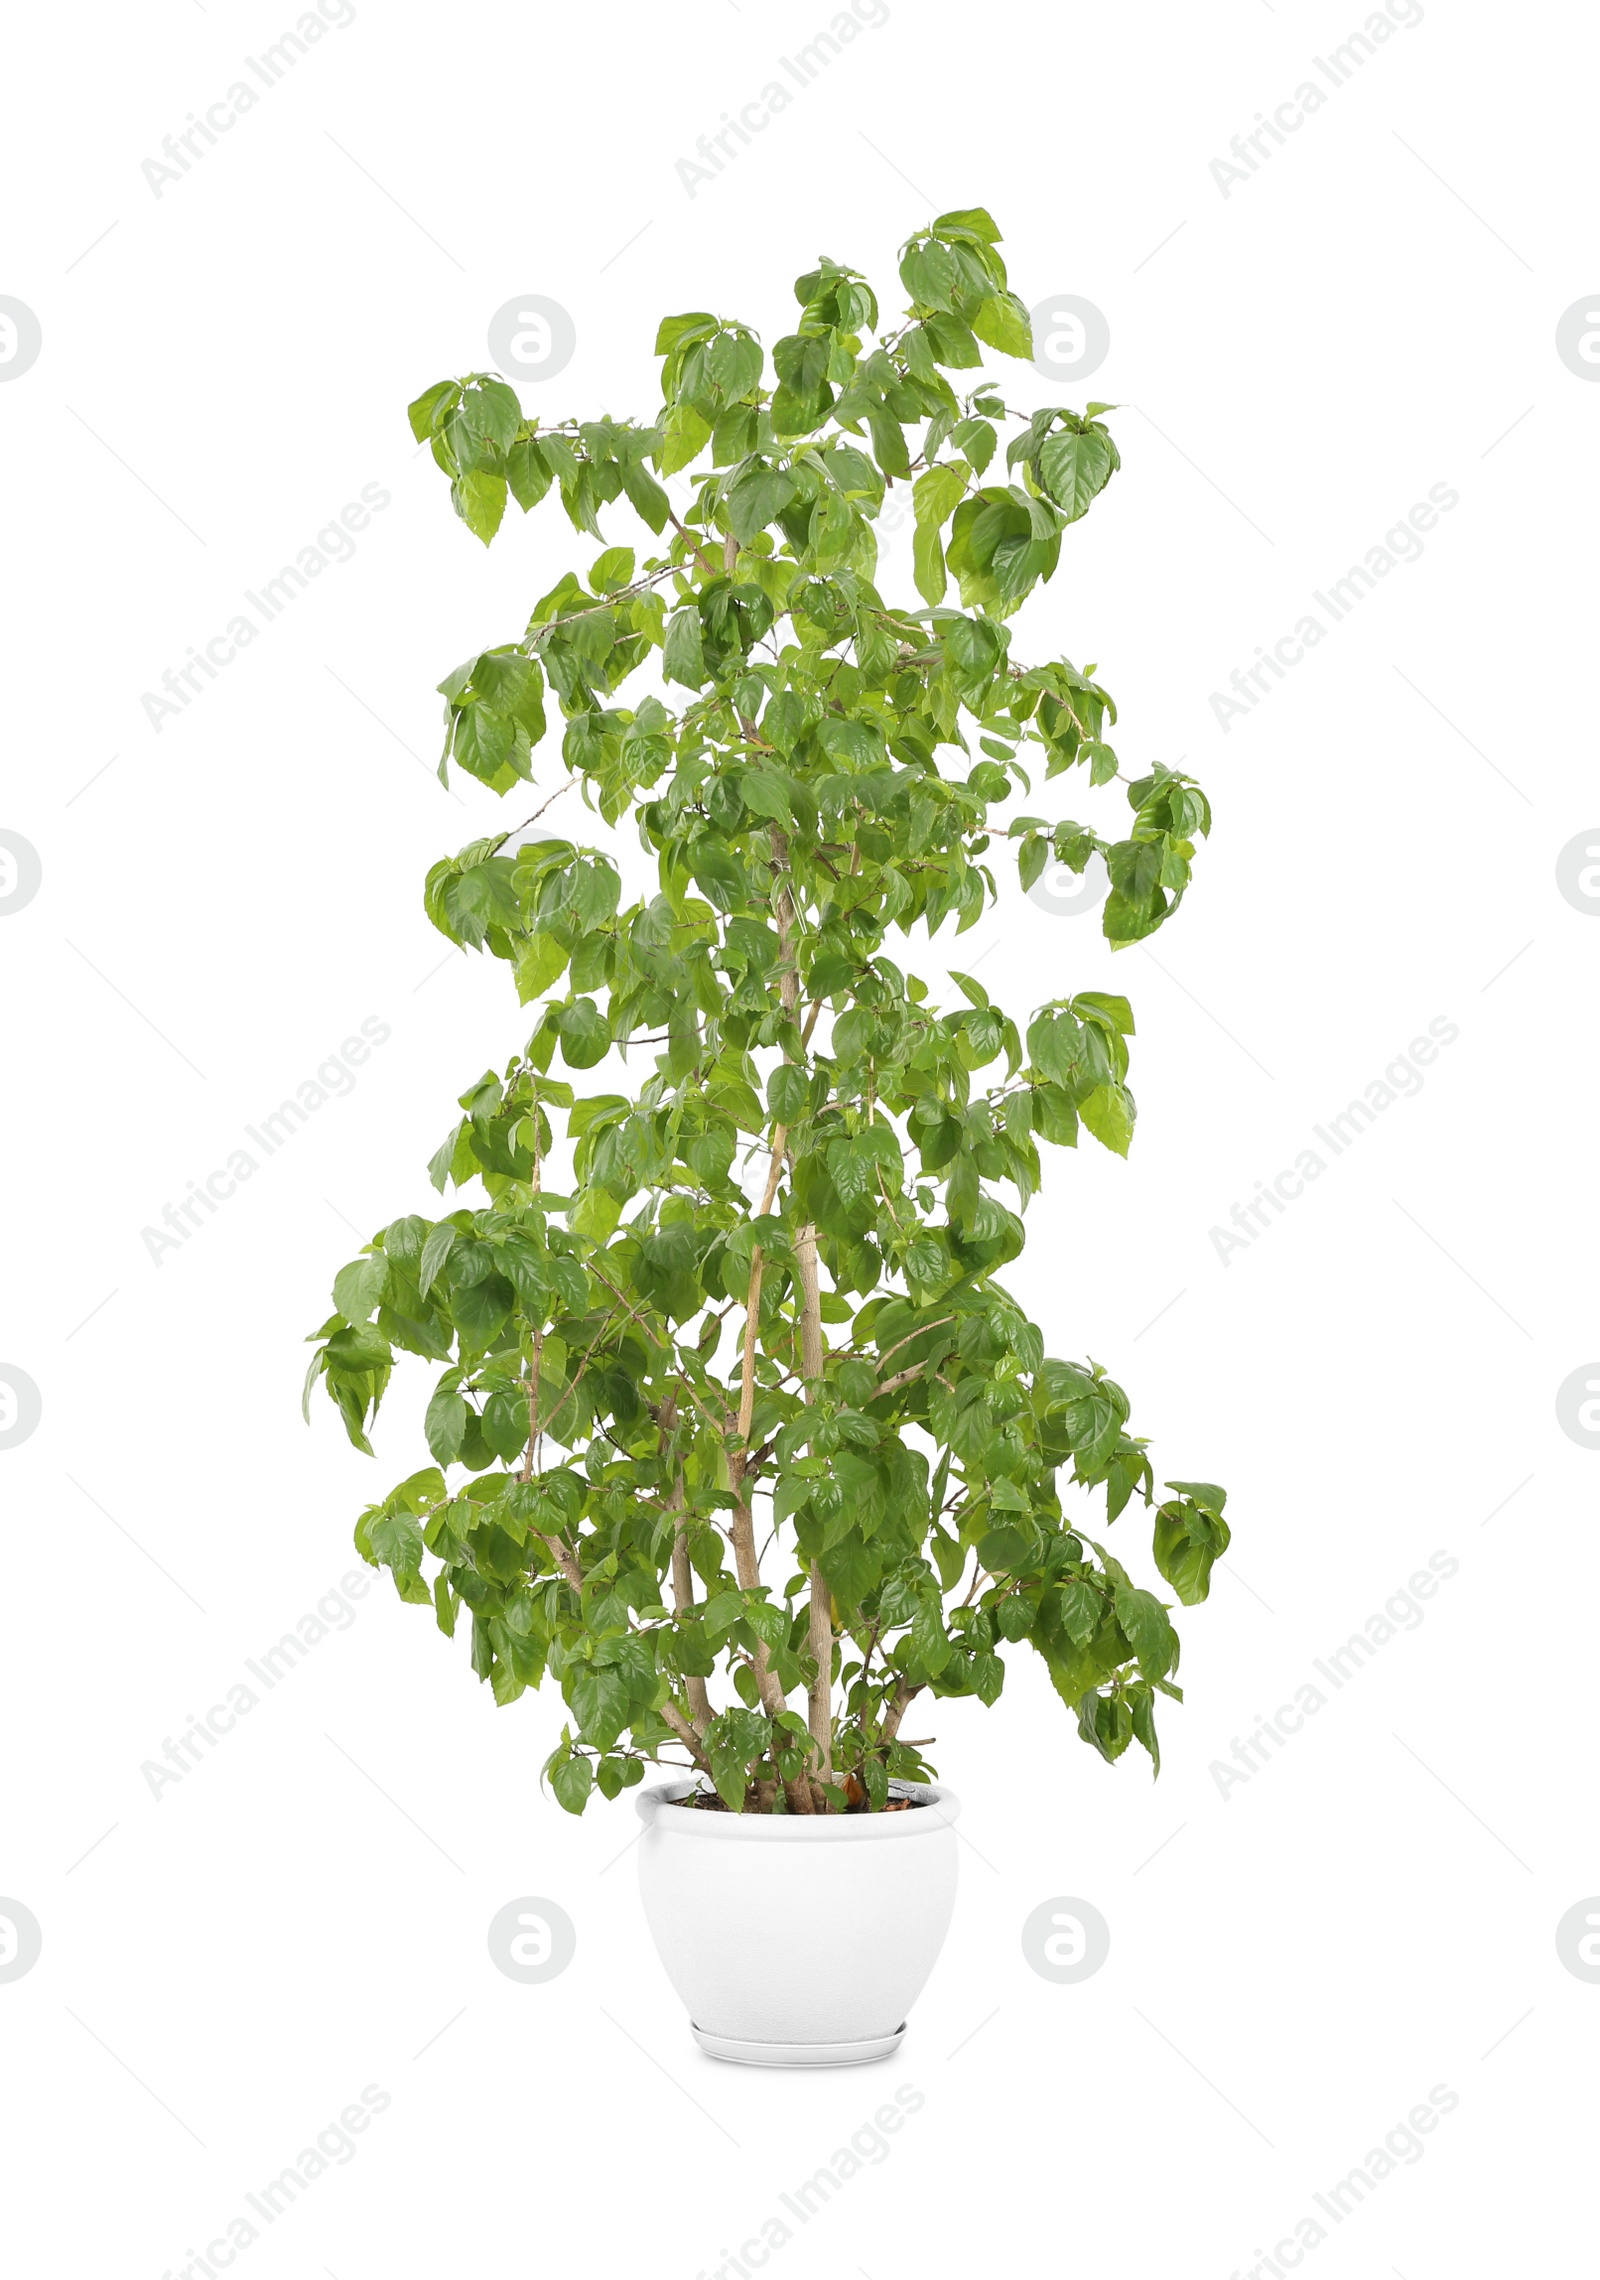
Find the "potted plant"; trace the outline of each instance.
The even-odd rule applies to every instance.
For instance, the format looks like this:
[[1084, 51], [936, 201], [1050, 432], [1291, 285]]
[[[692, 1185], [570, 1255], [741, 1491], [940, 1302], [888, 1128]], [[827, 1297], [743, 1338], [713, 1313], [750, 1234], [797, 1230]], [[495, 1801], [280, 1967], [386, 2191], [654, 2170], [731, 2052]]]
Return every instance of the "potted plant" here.
[[[1157, 1697], [1180, 1698], [1169, 1608], [1087, 1533], [1083, 1492], [1103, 1492], [1106, 1524], [1136, 1501], [1154, 1509], [1154, 1566], [1178, 1601], [1199, 1602], [1229, 1537], [1219, 1488], [1156, 1480], [1123, 1392], [1098, 1364], [1057, 1360], [1005, 1284], [1046, 1148], [1130, 1145], [1128, 1001], [1085, 989], [1012, 1016], [959, 971], [947, 1004], [908, 966], [913, 931], [967, 930], [992, 902], [1007, 842], [1025, 890], [1049, 861], [1109, 868], [1103, 930], [1115, 947], [1147, 938], [1177, 909], [1210, 810], [1192, 780], [1157, 764], [1128, 778], [1106, 738], [1116, 711], [1092, 671], [1015, 655], [1011, 621], [1120, 463], [1099, 404], [1014, 415], [981, 369], [982, 346], [1025, 359], [1031, 335], [984, 210], [945, 213], [902, 249], [907, 315], [887, 330], [863, 275], [826, 258], [796, 282], [799, 322], [771, 354], [744, 323], [691, 312], [660, 325], [663, 405], [652, 422], [530, 420], [505, 381], [482, 373], [430, 387], [409, 410], [479, 540], [554, 494], [597, 551], [535, 603], [524, 635], [473, 655], [443, 682], [450, 764], [504, 796], [541, 778], [534, 816], [433, 865], [425, 908], [450, 941], [506, 961], [532, 1028], [520, 1052], [470, 1085], [430, 1171], [436, 1188], [479, 1186], [486, 1200], [393, 1220], [339, 1276], [311, 1365], [362, 1450], [399, 1350], [436, 1365], [426, 1464], [362, 1513], [356, 1546], [451, 1637], [467, 1618], [472, 1668], [502, 1706], [551, 1679], [570, 1713], [544, 1774], [568, 1811], [637, 1785], [648, 1765], [680, 1769], [643, 1795], [642, 1887], [655, 1938], [704, 2044], [721, 2055], [790, 2063], [881, 2056], [935, 1960], [954, 1900], [954, 1805], [903, 1725], [913, 1704], [1000, 1696], [1009, 1649], [1039, 1654], [1084, 1739], [1110, 1762], [1138, 1740], [1158, 1768]], [[629, 897], [612, 851], [534, 828], [556, 786], [639, 834], [650, 878]], [[1071, 769], [1126, 800], [1123, 836], [1003, 808]], [[892, 484], [913, 495], [917, 608], [878, 592], [874, 523]], [[639, 544], [606, 542], [617, 520], [643, 526]]]

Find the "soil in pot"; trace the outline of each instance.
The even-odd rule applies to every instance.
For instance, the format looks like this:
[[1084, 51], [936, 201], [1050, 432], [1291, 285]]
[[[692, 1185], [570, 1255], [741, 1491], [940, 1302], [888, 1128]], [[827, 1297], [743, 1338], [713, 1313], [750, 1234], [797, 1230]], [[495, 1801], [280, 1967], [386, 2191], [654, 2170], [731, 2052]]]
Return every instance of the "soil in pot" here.
[[[677, 1808], [724, 1813], [732, 1810], [716, 1791], [700, 1790], [671, 1801]], [[866, 1814], [873, 1810], [866, 1790], [852, 1774], [845, 1784], [846, 1803], [842, 1809], [846, 1815]], [[923, 1800], [893, 1796], [880, 1811], [890, 1813], [923, 1809]], [[770, 1803], [755, 1797], [747, 1798], [745, 1811], [771, 1810]]]

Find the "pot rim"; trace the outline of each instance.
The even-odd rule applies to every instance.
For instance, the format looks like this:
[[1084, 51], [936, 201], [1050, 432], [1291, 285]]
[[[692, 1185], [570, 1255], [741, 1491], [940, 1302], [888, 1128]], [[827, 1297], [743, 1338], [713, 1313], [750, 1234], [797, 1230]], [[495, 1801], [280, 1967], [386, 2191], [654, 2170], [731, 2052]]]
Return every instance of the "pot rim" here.
[[702, 1786], [699, 1775], [690, 1775], [641, 1789], [634, 1806], [645, 1825], [685, 1837], [724, 1841], [789, 1843], [899, 1841], [936, 1835], [952, 1826], [961, 1811], [960, 1801], [946, 1785], [890, 1779], [891, 1794], [918, 1797], [919, 1806], [902, 1814], [874, 1813], [809, 1815], [672, 1812], [670, 1818], [663, 1809]]

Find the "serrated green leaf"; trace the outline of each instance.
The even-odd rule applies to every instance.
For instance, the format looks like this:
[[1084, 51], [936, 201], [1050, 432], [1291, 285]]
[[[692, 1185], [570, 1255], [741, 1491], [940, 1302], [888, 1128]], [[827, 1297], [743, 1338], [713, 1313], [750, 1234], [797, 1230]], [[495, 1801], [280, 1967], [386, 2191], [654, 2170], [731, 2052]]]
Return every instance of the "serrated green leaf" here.
[[1102, 1144], [1116, 1154], [1126, 1157], [1133, 1133], [1135, 1114], [1132, 1098], [1120, 1084], [1112, 1083], [1095, 1087], [1078, 1105], [1078, 1113], [1083, 1123]]
[[469, 468], [457, 481], [454, 491], [456, 510], [468, 527], [485, 545], [489, 544], [502, 522], [507, 498], [506, 476], [481, 467]]
[[1080, 519], [1109, 480], [1115, 465], [1114, 448], [1105, 434], [1092, 429], [1083, 432], [1059, 431], [1050, 434], [1039, 450], [1038, 469], [1041, 486], [1070, 522]]

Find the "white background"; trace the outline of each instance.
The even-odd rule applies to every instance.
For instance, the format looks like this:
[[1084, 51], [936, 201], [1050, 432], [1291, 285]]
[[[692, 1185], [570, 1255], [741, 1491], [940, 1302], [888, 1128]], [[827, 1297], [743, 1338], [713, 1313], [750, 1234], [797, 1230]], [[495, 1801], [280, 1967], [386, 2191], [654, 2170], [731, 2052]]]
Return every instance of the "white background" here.
[[[829, 18], [784, 0], [587, 11], [361, 5], [159, 197], [140, 169], [295, 19], [256, 0], [165, 0], [13, 20], [1, 288], [39, 316], [43, 352], [0, 391], [8, 500], [3, 827], [38, 849], [43, 886], [0, 924], [9, 1116], [0, 1359], [41, 1389], [43, 1422], [0, 1456], [5, 1564], [0, 1890], [40, 1920], [42, 1959], [0, 1990], [0, 2218], [19, 2272], [175, 2275], [369, 2083], [392, 2100], [358, 2145], [238, 2259], [251, 2278], [544, 2271], [709, 2273], [903, 2081], [926, 2106], [772, 2265], [784, 2274], [1245, 2273], [1436, 2084], [1459, 2106], [1307, 2260], [1322, 2280], [1579, 2268], [1597, 1991], [1560, 1964], [1556, 1920], [1599, 1885], [1590, 1772], [1596, 1468], [1556, 1419], [1556, 1388], [1595, 1356], [1591, 1006], [1600, 929], [1556, 888], [1559, 851], [1593, 826], [1594, 387], [1557, 357], [1557, 319], [1600, 284], [1593, 201], [1594, 25], [1573, 8], [1429, 4], [1227, 197], [1209, 167], [1364, 19], [1330, 0], [1026, 12], [901, 1], [692, 198], [674, 168]], [[577, 353], [528, 408], [650, 416], [656, 317], [701, 306], [786, 331], [790, 279], [826, 250], [895, 292], [895, 247], [935, 211], [987, 203], [1025, 302], [1073, 292], [1105, 311], [1111, 354], [1080, 386], [1006, 367], [1014, 403], [1114, 399], [1125, 466], [1018, 625], [1018, 649], [1095, 661], [1120, 702], [1123, 758], [1192, 769], [1217, 811], [1190, 903], [1146, 955], [1007, 893], [974, 935], [916, 957], [971, 966], [1013, 1007], [1086, 984], [1136, 1000], [1134, 1155], [1055, 1156], [1018, 1285], [1061, 1355], [1093, 1354], [1128, 1386], [1161, 1472], [1227, 1482], [1236, 1550], [1183, 1628], [1186, 1705], [1165, 1717], [1166, 1771], [1099, 1763], [1026, 1655], [996, 1710], [944, 1705], [933, 1757], [965, 1802], [962, 1896], [951, 1941], [892, 2068], [807, 2078], [741, 2074], [698, 2057], [638, 1914], [628, 1802], [567, 1819], [535, 1784], [561, 1715], [553, 1693], [497, 1713], [454, 1648], [383, 1585], [192, 1772], [154, 1797], [140, 1769], [351, 1569], [355, 1511], [416, 1462], [420, 1363], [391, 1397], [374, 1467], [298, 1389], [333, 1274], [377, 1225], [434, 1201], [423, 1170], [461, 1091], [522, 1034], [505, 972], [445, 951], [419, 903], [425, 865], [511, 815], [474, 784], [437, 785], [437, 681], [591, 552], [553, 507], [481, 550], [403, 420], [423, 385], [486, 363], [490, 315], [531, 291], [572, 313]], [[357, 1079], [159, 1265], [141, 1235], [370, 1016], [392, 1031]], [[1224, 1264], [1209, 1234], [1439, 1016], [1460, 1038], [1302, 1198]], [[1426, 541], [1226, 734], [1209, 701], [1439, 482], [1460, 496]], [[371, 483], [391, 497], [358, 541], [158, 734], [140, 701]], [[1437, 1551], [1460, 1572], [1265, 1768], [1221, 1795], [1213, 1765]], [[547, 1986], [514, 1985], [488, 1959], [488, 1919], [524, 1893], [558, 1901], [578, 1928], [576, 1961]], [[1090, 1899], [1112, 1927], [1107, 1966], [1076, 1987], [1031, 1972], [1019, 1927], [1053, 1895]], [[1073, 781], [1048, 812], [1100, 814]]]

